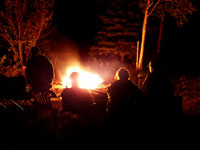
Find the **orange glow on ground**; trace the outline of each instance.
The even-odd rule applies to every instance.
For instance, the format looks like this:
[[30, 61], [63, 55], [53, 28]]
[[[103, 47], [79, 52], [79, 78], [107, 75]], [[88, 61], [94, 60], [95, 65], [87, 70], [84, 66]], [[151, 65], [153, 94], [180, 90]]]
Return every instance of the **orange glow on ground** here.
[[78, 66], [74, 66], [76, 67], [71, 67], [67, 68], [66, 75], [66, 76], [62, 78], [62, 83], [64, 88], [66, 87], [70, 88], [71, 87], [71, 83], [70, 76], [72, 72], [78, 72], [80, 76], [79, 82], [79, 86], [80, 88], [93, 89], [98, 88], [99, 86], [103, 81], [98, 74], [93, 74], [95, 73], [88, 72], [82, 69]]

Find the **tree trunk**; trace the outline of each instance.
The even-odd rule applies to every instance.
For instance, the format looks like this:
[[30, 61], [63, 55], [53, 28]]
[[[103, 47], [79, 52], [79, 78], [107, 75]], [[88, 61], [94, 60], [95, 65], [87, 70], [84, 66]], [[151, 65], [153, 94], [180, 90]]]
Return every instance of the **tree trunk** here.
[[20, 40], [18, 43], [18, 45], [19, 57], [21, 65], [22, 67], [23, 65], [23, 58], [22, 45]]
[[124, 60], [126, 53], [120, 53], [120, 60], [123, 64], [124, 62]]
[[164, 16], [165, 18], [164, 12], [161, 17], [160, 27], [159, 31], [159, 35], [157, 45], [157, 49], [156, 54], [159, 55], [160, 54], [161, 42], [163, 29], [164, 23]]
[[142, 34], [141, 47], [140, 51], [139, 62], [137, 70], [142, 70], [143, 66], [143, 61], [144, 53], [144, 49], [146, 34], [147, 23], [148, 15], [148, 9], [150, 5], [150, 0], [148, 0], [147, 3], [147, 7], [145, 11], [145, 14], [143, 23]]

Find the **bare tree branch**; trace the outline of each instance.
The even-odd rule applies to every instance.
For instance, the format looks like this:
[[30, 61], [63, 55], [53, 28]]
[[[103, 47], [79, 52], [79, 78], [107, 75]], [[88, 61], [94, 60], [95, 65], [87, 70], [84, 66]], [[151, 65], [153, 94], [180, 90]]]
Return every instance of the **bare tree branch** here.
[[160, 2], [160, 0], [158, 0], [151, 10], [148, 14], [148, 17], [152, 14], [155, 9]]
[[4, 0], [5, 6], [4, 10], [0, 10], [0, 36], [6, 40], [11, 46], [14, 52], [15, 50], [17, 56], [21, 62], [22, 65], [26, 62], [32, 46], [36, 46], [35, 45], [42, 32], [47, 30], [46, 28], [50, 22], [51, 18], [52, 20], [53, 10], [54, 0], [36, 0], [32, 1], [24, 0]]

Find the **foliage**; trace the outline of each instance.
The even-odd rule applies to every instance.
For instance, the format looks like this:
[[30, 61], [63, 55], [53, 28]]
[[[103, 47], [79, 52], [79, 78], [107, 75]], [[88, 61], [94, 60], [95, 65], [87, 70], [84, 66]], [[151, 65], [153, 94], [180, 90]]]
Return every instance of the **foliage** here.
[[37, 41], [39, 37], [45, 30], [46, 29], [50, 27], [50, 21], [52, 18], [53, 12], [53, 8], [54, 0], [4, 0], [4, 6], [0, 12], [0, 36], [10, 44], [11, 48], [14, 53], [15, 57], [17, 57], [21, 64], [22, 65], [26, 64], [31, 48], [31, 47], [35, 46]]
[[[150, 16], [151, 14], [159, 18], [161, 17], [163, 13], [173, 17], [175, 18], [178, 26], [182, 26], [183, 24], [188, 22], [189, 21], [188, 19], [189, 15], [192, 15], [193, 11], [197, 10], [196, 9], [193, 5], [191, 0], [151, 0], [151, 5], [149, 13]], [[147, 0], [140, 0], [139, 6], [144, 10], [146, 9]]]
[[136, 51], [136, 44], [139, 37], [139, 29], [141, 28], [140, 19], [141, 19], [139, 14], [137, 14], [138, 10], [138, 6], [137, 2], [132, 1], [128, 0], [127, 1], [117, 0], [112, 0], [108, 2], [107, 3], [107, 7], [106, 12], [100, 15], [101, 24], [99, 28], [99, 31], [96, 37], [97, 42], [98, 43], [89, 49], [91, 50], [90, 54], [91, 56], [106, 55], [109, 57], [111, 55], [116, 55], [120, 56], [122, 60], [125, 55], [128, 55], [135, 59]]
[[146, 34], [147, 21], [149, 16], [153, 15], [159, 18], [161, 18], [160, 28], [159, 33], [157, 49], [157, 53], [159, 56], [160, 50], [160, 46], [163, 28], [164, 17], [167, 15], [167, 16], [171, 16], [175, 18], [177, 23], [177, 26], [181, 26], [186, 22], [188, 22], [188, 17], [196, 10], [191, 1], [189, 0], [140, 0], [139, 6], [143, 9], [144, 13], [144, 19], [142, 33], [142, 37], [140, 55], [139, 64], [137, 67], [138, 70], [141, 70], [142, 68], [144, 54], [144, 50]]
[[6, 55], [3, 55], [0, 59], [0, 67], [2, 67], [6, 59]]
[[200, 114], [200, 91], [200, 76], [193, 77], [191, 76], [182, 76], [177, 79], [173, 80], [173, 82], [175, 89], [175, 95], [178, 96], [182, 96], [182, 100], [183, 112], [186, 114], [191, 114], [195, 115]]
[[20, 75], [25, 75], [25, 67], [19, 68], [19, 66], [17, 63], [16, 65], [10, 66], [1, 67], [0, 70], [0, 74], [4, 75], [8, 77], [12, 77]]

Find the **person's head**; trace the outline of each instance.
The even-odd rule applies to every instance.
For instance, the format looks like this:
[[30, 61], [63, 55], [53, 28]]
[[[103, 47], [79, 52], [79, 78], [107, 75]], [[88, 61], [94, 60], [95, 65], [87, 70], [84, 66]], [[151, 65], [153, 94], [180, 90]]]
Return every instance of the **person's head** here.
[[117, 72], [118, 79], [121, 80], [128, 80], [130, 76], [130, 74], [128, 70], [123, 68], [120, 68]]
[[150, 61], [148, 65], [149, 71], [151, 74], [153, 71], [153, 69], [151, 61]]
[[40, 54], [40, 50], [36, 47], [32, 47], [31, 50], [31, 54], [32, 56], [36, 56]]
[[78, 87], [79, 81], [79, 73], [77, 72], [72, 72], [70, 76], [71, 81], [72, 85], [72, 87]]
[[161, 69], [160, 59], [157, 57], [153, 57], [149, 63], [149, 65], [148, 65], [150, 73], [154, 72], [152, 71], [157, 71]]

